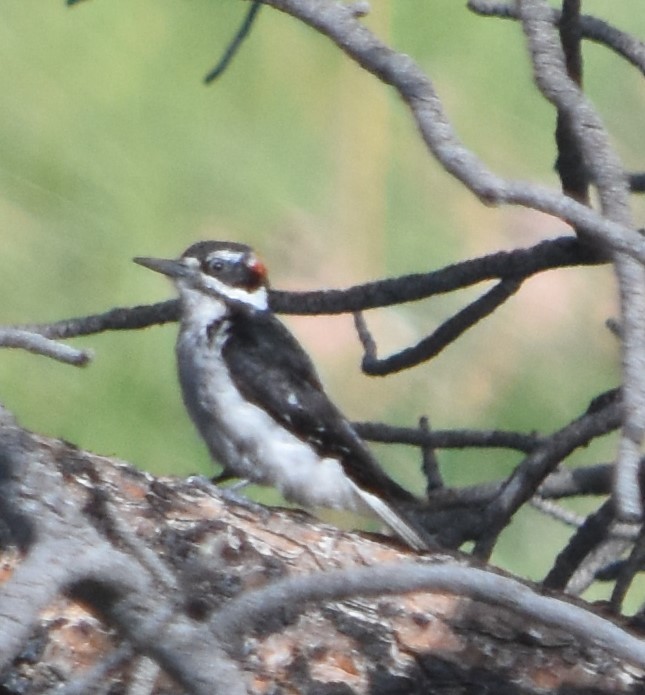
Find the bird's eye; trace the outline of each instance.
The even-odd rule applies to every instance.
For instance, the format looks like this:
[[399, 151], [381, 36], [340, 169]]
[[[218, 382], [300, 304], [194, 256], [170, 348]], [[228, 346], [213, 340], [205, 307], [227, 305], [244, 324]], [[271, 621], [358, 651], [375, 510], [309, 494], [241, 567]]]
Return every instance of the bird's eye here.
[[213, 259], [208, 262], [208, 271], [211, 273], [216, 273], [221, 272], [224, 268], [224, 262], [220, 259]]

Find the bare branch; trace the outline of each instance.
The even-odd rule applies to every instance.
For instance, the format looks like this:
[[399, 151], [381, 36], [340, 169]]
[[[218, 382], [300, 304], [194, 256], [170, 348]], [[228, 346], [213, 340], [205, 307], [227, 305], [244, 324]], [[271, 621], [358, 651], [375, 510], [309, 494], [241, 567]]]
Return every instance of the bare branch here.
[[[62, 579], [48, 574], [52, 593], [63, 590], [79, 604], [69, 608], [76, 614], [85, 606], [113, 628], [107, 648], [116, 649], [93, 670], [62, 686], [66, 694], [93, 692], [103, 676], [117, 687], [126, 679], [131, 684], [141, 653], [152, 659], [190, 693], [257, 691], [248, 681], [256, 674], [272, 684], [283, 678], [284, 668], [275, 673], [275, 636], [287, 665], [308, 657], [306, 631], [316, 625], [317, 650], [340, 637], [360, 649], [358, 640], [345, 629], [348, 615], [356, 616], [362, 628], [377, 615], [379, 634], [385, 645], [403, 635], [398, 645], [405, 661], [393, 659], [394, 666], [413, 676], [417, 658], [447, 658], [449, 664], [459, 663], [471, 644], [479, 664], [489, 646], [480, 633], [488, 634], [492, 619], [509, 644], [530, 634], [529, 658], [534, 653], [544, 668], [544, 651], [556, 639], [594, 673], [617, 657], [620, 661], [607, 681], [613, 683], [632, 665], [641, 666], [645, 657], [643, 642], [587, 604], [541, 595], [542, 590], [497, 572], [470, 566], [464, 555], [445, 553], [405, 561], [403, 552], [375, 537], [344, 533], [317, 525], [298, 512], [283, 510], [256, 516], [247, 510], [238, 514], [222, 502], [218, 492], [175, 479], [156, 479], [109, 460], [90, 456], [62, 442], [36, 437], [4, 421], [0, 427], [0, 461], [10, 469], [11, 491], [0, 485], [0, 519], [4, 520], [7, 500], [34, 520], [35, 532], [29, 549], [0, 591], [2, 598], [15, 594], [17, 570], [54, 538], [52, 517], [61, 516], [57, 527], [70, 545], [57, 565], [69, 564]], [[110, 515], [104, 520], [99, 505], [106, 489], [114, 492], [120, 509], [133, 526], [136, 539], [124, 537]], [[180, 581], [167, 583], [135, 547], [139, 541], [148, 544]], [[424, 629], [431, 638], [440, 630], [441, 640], [436, 648], [419, 637]], [[143, 693], [152, 681], [150, 673], [141, 676]], [[4, 636], [4, 615], [0, 611], [0, 636]], [[345, 568], [320, 571], [322, 557], [326, 567]], [[460, 637], [445, 651], [453, 633]], [[38, 483], [49, 493], [41, 496]], [[373, 638], [365, 649], [374, 649]]]
[[547, 438], [534, 434], [525, 434], [511, 431], [491, 430], [431, 430], [426, 433], [422, 429], [398, 427], [383, 423], [363, 422], [353, 422], [353, 427], [362, 438], [371, 441], [386, 443], [402, 444], [439, 449], [490, 448], [512, 449], [528, 453], [541, 445]]
[[564, 507], [556, 502], [544, 498], [538, 495], [536, 495], [529, 500], [530, 505], [547, 516], [556, 520], [568, 526], [579, 528], [584, 521], [584, 517]]
[[[636, 67], [645, 75], [645, 43], [597, 18], [589, 15], [582, 15], [579, 20], [582, 37], [608, 47]], [[519, 19], [519, 14], [515, 5], [493, 0], [469, 0], [468, 7], [474, 12], [482, 16], [496, 17], [510, 19]], [[554, 24], [558, 24], [562, 13], [553, 7], [550, 20]]]
[[628, 590], [632, 583], [637, 573], [642, 570], [645, 557], [645, 529], [641, 526], [630, 554], [626, 562], [622, 564], [615, 583], [610, 600], [610, 604], [614, 613], [619, 614], [622, 608], [623, 602]]
[[487, 510], [485, 522], [482, 527], [486, 531], [477, 543], [474, 552], [480, 557], [488, 558], [498, 536], [520, 506], [534, 496], [540, 485], [559, 463], [576, 449], [587, 444], [593, 439], [604, 435], [620, 426], [621, 418], [621, 404], [612, 402], [604, 408], [584, 415], [550, 436], [543, 445], [527, 456], [521, 464], [516, 467], [501, 492]]
[[0, 480], [0, 520], [12, 526], [16, 518], [21, 517], [33, 528], [26, 543], [30, 551], [2, 587], [0, 594], [0, 666], [5, 667], [18, 654], [44, 607], [65, 590], [104, 616], [139, 652], [150, 655], [190, 693], [196, 695], [211, 695], [216, 684], [241, 695], [245, 693], [240, 676], [207, 629], [182, 615], [171, 602], [161, 601], [146, 568], [107, 542], [87, 520], [81, 510], [66, 494], [60, 472], [40, 462], [47, 459], [38, 440], [17, 426], [5, 411], [0, 411], [0, 462], [3, 474]]
[[613, 523], [606, 539], [595, 546], [583, 559], [567, 583], [566, 592], [571, 595], [579, 595], [591, 586], [606, 567], [616, 565], [633, 544], [633, 540], [626, 540], [613, 533]]
[[100, 314], [64, 320], [49, 324], [25, 324], [14, 328], [40, 334], [48, 338], [57, 339], [64, 339], [77, 336], [94, 334], [110, 330], [130, 330], [179, 320], [180, 309], [178, 300], [170, 300], [158, 304], [138, 306], [126, 308], [116, 308]]
[[0, 347], [15, 348], [23, 349], [33, 353], [52, 358], [58, 361], [76, 366], [86, 366], [92, 358], [92, 352], [87, 350], [81, 350], [57, 342], [36, 333], [25, 330], [7, 327], [0, 327]]
[[588, 516], [566, 546], [558, 556], [554, 565], [545, 578], [542, 583], [545, 588], [556, 590], [563, 590], [575, 572], [590, 552], [608, 538], [612, 520], [614, 516], [613, 511], [613, 505], [611, 501], [606, 501], [596, 512]]
[[537, 185], [505, 180], [493, 173], [468, 149], [460, 142], [444, 113], [442, 105], [429, 78], [409, 56], [394, 51], [378, 39], [356, 19], [351, 10], [343, 5], [324, 0], [267, 0], [267, 4], [296, 17], [330, 38], [351, 58], [382, 81], [394, 87], [410, 109], [426, 145], [447, 171], [455, 177], [487, 204], [512, 204], [523, 205], [558, 217], [577, 228], [584, 228], [586, 233], [603, 247], [631, 255], [635, 258], [645, 262], [645, 240], [629, 226], [601, 216], [584, 205], [551, 190]]
[[[530, 47], [536, 81], [541, 91], [568, 119], [597, 186], [604, 216], [628, 228], [633, 226], [629, 204], [629, 189], [625, 171], [612, 148], [601, 120], [593, 107], [567, 75], [561, 48], [553, 30], [548, 3], [543, 0], [519, 0], [518, 5], [521, 21]], [[645, 434], [645, 269], [641, 263], [614, 246], [614, 262], [619, 282], [622, 312], [623, 380], [624, 418], [615, 485], [617, 515], [621, 520], [630, 521], [641, 518], [642, 507], [638, 481], [640, 450]]]
[[204, 82], [208, 84], [219, 78], [228, 67], [236, 54], [247, 37], [257, 17], [258, 13], [262, 6], [261, 0], [253, 0], [249, 9], [241, 25], [216, 65], [204, 78]]
[[562, 237], [543, 241], [529, 248], [498, 252], [485, 256], [456, 263], [441, 269], [427, 273], [419, 273], [359, 285], [343, 290], [329, 290], [317, 292], [287, 293], [273, 290], [270, 299], [272, 309], [280, 313], [295, 314], [330, 314], [353, 312], [414, 301], [464, 288], [489, 280], [525, 279], [545, 270], [573, 266], [595, 265], [607, 262], [607, 257], [572, 237]]
[[[345, 289], [295, 293], [274, 290], [270, 291], [270, 303], [273, 310], [281, 313], [307, 315], [347, 313], [419, 300], [489, 280], [518, 277], [525, 278], [546, 270], [578, 265], [594, 265], [607, 262], [603, 256], [570, 236], [541, 242], [531, 248], [500, 252], [454, 264], [433, 272], [413, 274], [359, 285]], [[62, 339], [114, 330], [131, 330], [177, 321], [180, 314], [179, 301], [174, 299], [155, 304], [113, 309], [99, 314], [69, 319], [47, 324], [24, 324], [13, 328], [40, 334], [51, 339]]]
[[211, 623], [214, 632], [223, 640], [236, 636], [240, 639], [258, 624], [268, 625], [271, 617], [282, 612], [286, 606], [303, 610], [305, 605], [314, 601], [336, 601], [358, 596], [379, 596], [417, 591], [438, 591], [452, 593], [512, 609], [532, 622], [560, 628], [611, 653], [619, 658], [641, 667], [645, 667], [645, 645], [639, 637], [633, 636], [618, 626], [573, 604], [539, 594], [518, 581], [502, 575], [468, 566], [428, 566], [412, 563], [398, 563], [377, 569], [356, 568], [276, 581], [266, 588], [248, 592], [231, 602], [214, 616]]
[[368, 332], [361, 315], [360, 321], [355, 320], [357, 330], [365, 351], [361, 366], [365, 374], [383, 376], [411, 368], [434, 357], [450, 344], [456, 340], [467, 330], [494, 311], [520, 288], [522, 280], [509, 278], [497, 284], [493, 288], [458, 312], [442, 324], [431, 334], [414, 346], [405, 349], [384, 359], [379, 359], [375, 352], [375, 344], [371, 337], [367, 339]]
[[[562, 189], [565, 194], [589, 206], [588, 179], [588, 174], [582, 151], [575, 134], [575, 126], [568, 112], [558, 109], [556, 132], [556, 140], [558, 151], [556, 167], [562, 183]], [[580, 12], [581, 0], [564, 0], [559, 25], [559, 33], [566, 63], [566, 69], [569, 77], [577, 86], [582, 86], [582, 66]]]
[[[435, 449], [427, 445], [421, 447], [422, 459], [422, 471], [426, 480], [426, 493], [429, 494], [436, 489], [440, 489], [444, 486], [439, 464]], [[419, 430], [427, 435], [430, 431], [430, 425], [427, 416], [422, 416], [419, 421]]]
[[[614, 470], [614, 464], [598, 464], [584, 467], [571, 468], [561, 467], [549, 475], [539, 487], [535, 496], [530, 499], [531, 504], [535, 503], [544, 508], [544, 502], [549, 500], [587, 496], [608, 496], [611, 492]], [[500, 480], [456, 488], [445, 488], [433, 491], [428, 502], [434, 510], [452, 508], [475, 507], [491, 504], [504, 487], [504, 481]], [[618, 536], [634, 539], [631, 530], [628, 534], [622, 525], [616, 525], [616, 532]]]

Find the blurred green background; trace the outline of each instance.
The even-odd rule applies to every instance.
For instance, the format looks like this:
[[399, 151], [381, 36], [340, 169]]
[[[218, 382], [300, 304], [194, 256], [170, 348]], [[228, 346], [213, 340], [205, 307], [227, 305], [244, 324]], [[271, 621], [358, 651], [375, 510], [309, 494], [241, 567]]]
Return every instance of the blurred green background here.
[[[2, 323], [48, 321], [164, 299], [174, 294], [168, 282], [130, 262], [134, 255], [176, 256], [193, 241], [206, 238], [234, 239], [255, 245], [270, 267], [274, 287], [294, 290], [346, 286], [380, 277], [427, 270], [498, 249], [524, 246], [567, 232], [561, 222], [521, 208], [487, 209], [440, 169], [424, 149], [409, 114], [392, 91], [348, 61], [330, 42], [291, 18], [267, 8], [234, 64], [221, 80], [207, 88], [202, 83], [249, 6], [236, 1], [92, 0], [67, 9], [62, 1], [4, 0], [0, 6], [0, 210]], [[552, 272], [534, 279], [507, 305], [428, 365], [385, 379], [364, 377], [359, 370], [360, 351], [349, 316], [285, 319], [312, 354], [333, 396], [351, 418], [412, 425], [425, 413], [436, 428], [491, 427], [550, 432], [584, 410], [591, 396], [618, 383], [617, 346], [603, 324], [616, 311], [614, 286], [609, 269]], [[0, 362], [1, 399], [27, 426], [159, 473], [187, 474], [211, 469], [207, 454], [184, 413], [175, 380], [173, 348], [175, 325], [135, 332], [92, 336], [76, 342], [96, 350], [96, 361], [84, 371], [18, 352], [5, 351]], [[366, 23], [390, 45], [413, 56], [429, 73], [461, 138], [499, 174], [555, 185], [552, 110], [533, 89], [521, 30], [515, 22], [475, 17], [457, 0], [374, 0]], [[645, 96], [641, 75], [604, 48], [585, 44], [586, 85], [628, 167], [639, 170], [645, 161], [642, 131]], [[382, 355], [417, 341], [476, 293], [466, 292], [422, 303], [367, 313]], [[570, 531], [544, 520], [543, 552], [525, 550], [537, 516], [528, 510], [505, 535], [494, 560], [536, 578]], [[440, 453], [445, 478], [452, 484], [474, 483], [508, 473], [518, 458], [501, 452]], [[645, 38], [643, 0], [586, 1], [583, 8]], [[415, 450], [378, 446], [377, 455], [407, 483], [419, 483]], [[577, 458], [582, 464], [613, 456], [612, 442], [591, 447]]]

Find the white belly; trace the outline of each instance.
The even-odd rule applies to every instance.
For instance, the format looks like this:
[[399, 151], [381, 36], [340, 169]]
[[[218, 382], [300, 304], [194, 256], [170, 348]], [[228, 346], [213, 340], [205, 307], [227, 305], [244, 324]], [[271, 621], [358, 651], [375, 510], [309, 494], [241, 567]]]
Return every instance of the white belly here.
[[275, 486], [288, 500], [304, 506], [315, 507], [340, 508], [358, 512], [364, 509], [351, 482], [336, 459], [319, 457], [311, 446], [286, 430], [262, 409], [244, 399], [229, 376], [221, 355], [221, 347], [226, 339], [225, 334], [215, 337], [208, 350], [195, 349], [197, 343], [208, 340], [202, 331], [181, 336], [177, 346], [180, 377], [187, 407], [196, 425], [214, 456], [232, 472], [259, 484]]

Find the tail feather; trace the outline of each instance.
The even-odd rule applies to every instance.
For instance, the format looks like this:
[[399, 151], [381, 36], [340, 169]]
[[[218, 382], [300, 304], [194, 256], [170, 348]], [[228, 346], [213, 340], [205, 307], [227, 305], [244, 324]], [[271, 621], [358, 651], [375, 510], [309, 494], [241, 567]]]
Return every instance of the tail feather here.
[[404, 542], [413, 549], [417, 551], [426, 551], [432, 549], [433, 545], [429, 538], [425, 538], [423, 534], [412, 526], [413, 525], [396, 510], [385, 501], [373, 494], [365, 491], [352, 482], [353, 489], [362, 502], [377, 516]]

